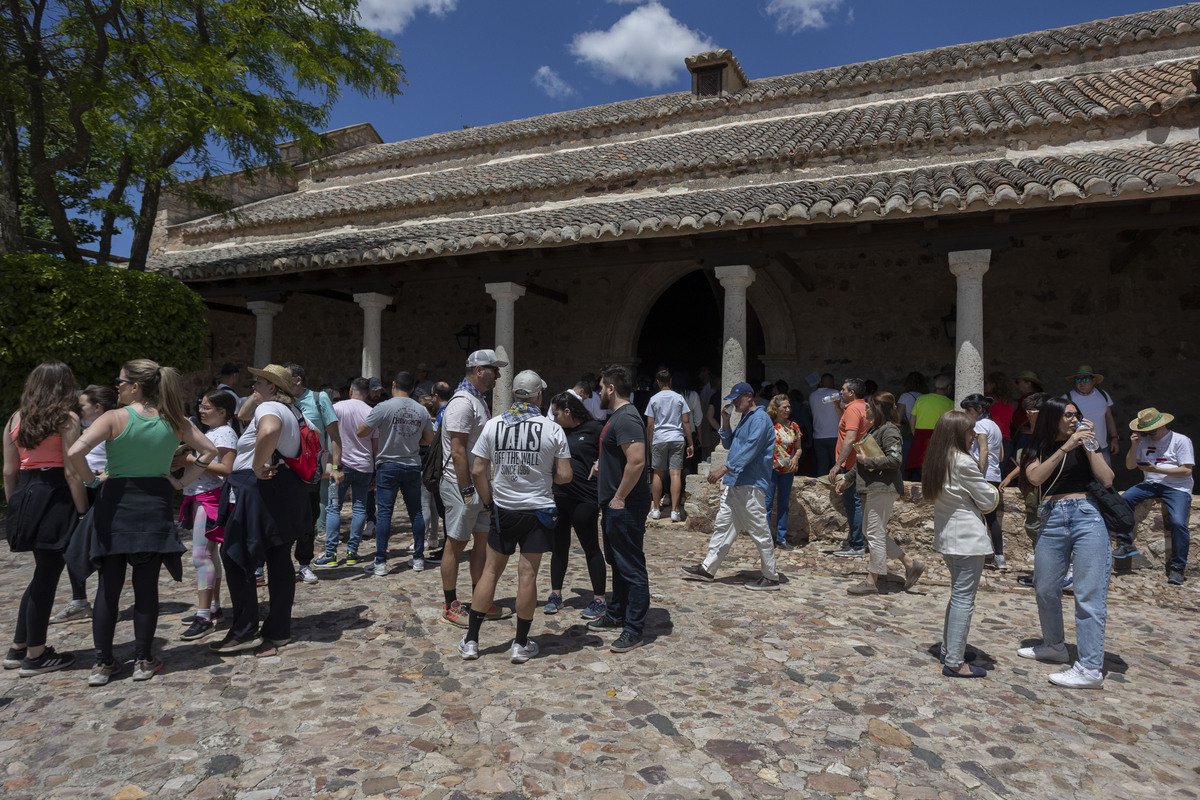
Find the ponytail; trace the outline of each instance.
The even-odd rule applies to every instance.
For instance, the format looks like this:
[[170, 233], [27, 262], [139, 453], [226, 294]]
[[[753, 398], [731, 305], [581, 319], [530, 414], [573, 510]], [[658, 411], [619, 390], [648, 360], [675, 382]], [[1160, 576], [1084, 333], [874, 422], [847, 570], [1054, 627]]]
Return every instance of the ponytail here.
[[162, 417], [179, 437], [187, 430], [188, 420], [185, 413], [181, 383], [179, 373], [173, 367], [164, 367], [149, 359], [136, 359], [123, 365], [124, 370], [131, 380], [139, 384], [146, 399], [154, 404]]

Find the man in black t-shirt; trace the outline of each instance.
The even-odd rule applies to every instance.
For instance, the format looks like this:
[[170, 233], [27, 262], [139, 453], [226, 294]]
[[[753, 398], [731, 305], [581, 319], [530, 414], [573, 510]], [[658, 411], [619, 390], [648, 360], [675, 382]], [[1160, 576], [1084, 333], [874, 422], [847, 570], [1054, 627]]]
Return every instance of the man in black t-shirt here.
[[601, 372], [601, 407], [612, 412], [601, 433], [598, 484], [598, 499], [602, 510], [605, 557], [611, 567], [613, 588], [605, 616], [591, 621], [587, 627], [594, 630], [623, 630], [609, 650], [622, 654], [640, 646], [650, 597], [644, 546], [645, 525], [651, 500], [647, 476], [647, 445], [645, 424], [630, 400], [632, 381], [629, 371], [624, 366], [614, 365]]

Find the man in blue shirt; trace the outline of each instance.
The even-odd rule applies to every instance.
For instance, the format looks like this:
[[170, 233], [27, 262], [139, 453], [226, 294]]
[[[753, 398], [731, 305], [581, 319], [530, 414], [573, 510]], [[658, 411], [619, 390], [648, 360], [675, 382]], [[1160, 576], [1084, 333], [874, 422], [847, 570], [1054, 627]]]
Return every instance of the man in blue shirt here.
[[[733, 402], [722, 408], [722, 425], [719, 433], [723, 444], [730, 452], [725, 465], [709, 474], [708, 481], [713, 484], [720, 481], [724, 486], [706, 559], [698, 565], [682, 567], [685, 579], [712, 582], [738, 531], [743, 529], [748, 531], [757, 544], [760, 554], [762, 575], [758, 580], [745, 584], [746, 588], [756, 590], [779, 590], [779, 577], [775, 567], [774, 544], [768, 524], [764, 500], [772, 465], [775, 440], [775, 428], [764, 409], [755, 405], [753, 387], [748, 383], [742, 382], [735, 385], [725, 400]], [[736, 429], [730, 430], [731, 408], [743, 416]]]

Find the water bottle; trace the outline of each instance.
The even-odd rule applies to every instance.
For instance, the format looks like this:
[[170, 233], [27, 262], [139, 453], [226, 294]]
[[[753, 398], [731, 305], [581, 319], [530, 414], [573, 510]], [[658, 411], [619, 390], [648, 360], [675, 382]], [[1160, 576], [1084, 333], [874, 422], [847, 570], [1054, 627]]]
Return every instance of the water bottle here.
[[1082, 440], [1082, 444], [1085, 449], [1090, 452], [1095, 452], [1099, 450], [1099, 444], [1095, 436], [1090, 433], [1094, 427], [1091, 422], [1085, 419], [1081, 418], [1078, 424], [1078, 428], [1089, 431], [1089, 435]]
[[826, 396], [822, 398], [822, 404], [828, 404], [840, 401], [841, 399], [841, 393], [835, 393]]

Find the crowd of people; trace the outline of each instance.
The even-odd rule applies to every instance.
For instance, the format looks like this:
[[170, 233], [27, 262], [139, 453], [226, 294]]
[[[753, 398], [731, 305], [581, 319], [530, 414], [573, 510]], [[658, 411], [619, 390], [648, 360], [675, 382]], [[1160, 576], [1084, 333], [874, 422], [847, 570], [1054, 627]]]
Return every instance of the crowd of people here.
[[[493, 410], [488, 397], [507, 365], [492, 349], [471, 352], [457, 386], [431, 379], [425, 365], [395, 374], [389, 385], [369, 375], [313, 390], [302, 365], [290, 363], [253, 368], [249, 395], [239, 395], [238, 365], [227, 364], [190, 416], [177, 371], [142, 358], [122, 365], [113, 388], [91, 385], [80, 391], [68, 365], [48, 361], [32, 371], [3, 437], [7, 537], [12, 551], [33, 552], [34, 566], [4, 665], [24, 678], [71, 667], [76, 657], [47, 645], [49, 625], [91, 618], [95, 653], [89, 685], [103, 686], [124, 667], [113, 651], [121, 591], [130, 570], [134, 597], [132, 680], [148, 680], [164, 668], [153, 652], [161, 568], [180, 581], [190, 540], [198, 603], [180, 639], [203, 640], [228, 621], [212, 652], [275, 655], [290, 642], [296, 585], [320, 583], [317, 571], [357, 566], [380, 579], [394, 572], [393, 517], [401, 500], [413, 530], [409, 570], [439, 564], [443, 621], [465, 630], [457, 648], [463, 660], [477, 659], [483, 623], [512, 613], [493, 602], [510, 557], [517, 555], [516, 628], [509, 659], [521, 664], [539, 653], [531, 634], [542, 555], [551, 553], [550, 588], [542, 613], [561, 614], [573, 533], [582, 550], [592, 596], [579, 612], [591, 630], [618, 634], [609, 649], [621, 654], [642, 646], [650, 599], [644, 540], [648, 518], [684, 521], [683, 477], [710, 458], [707, 481], [722, 488], [707, 554], [700, 563], [681, 567], [684, 580], [713, 582], [739, 531], [748, 532], [759, 551], [761, 575], [743, 585], [751, 591], [779, 591], [776, 550], [790, 550], [789, 511], [794, 477], [803, 470], [826, 481], [845, 506], [848, 534], [833, 556], [869, 557], [865, 579], [845, 589], [854, 596], [887, 592], [890, 559], [903, 565], [902, 592], [914, 588], [927, 568], [887, 534], [894, 503], [913, 479], [934, 511], [934, 544], [952, 579], [940, 655], [946, 677], [984, 677], [967, 645], [974, 600], [986, 562], [1006, 570], [999, 506], [1002, 488], [1017, 482], [1025, 499], [1025, 530], [1035, 541], [1034, 587], [1043, 640], [1018, 656], [1068, 664], [1061, 600], [1067, 585], [1074, 590], [1077, 659], [1049, 680], [1065, 687], [1100, 688], [1111, 561], [1139, 554], [1130, 531], [1121, 530], [1113, 551], [1101, 507], [1121, 440], [1102, 376], [1085, 364], [1068, 377], [1067, 392], [1049, 395], [1035, 372], [988, 375], [983, 393], [968, 395], [954, 408], [951, 378], [909, 373], [898, 397], [866, 379], [814, 375], [807, 395], [779, 381], [754, 386], [743, 380], [724, 395], [712, 370], [700, 369], [698, 387], [664, 367], [640, 390], [629, 370], [616, 364], [555, 393], [533, 369], [513, 376], [511, 406]], [[1144, 475], [1122, 498], [1130, 509], [1151, 498], [1162, 500], [1172, 532], [1168, 583], [1184, 583], [1194, 460], [1191, 439], [1168, 428], [1174, 417], [1149, 407], [1133, 418], [1126, 466]], [[52, 607], [62, 571], [68, 572], [73, 599], [55, 615]], [[470, 599], [459, 600], [460, 566], [469, 545]], [[258, 586], [266, 585], [270, 611], [259, 620]], [[345, 537], [340, 519], [348, 494], [353, 504]], [[98, 573], [94, 604], [87, 600], [86, 580]], [[370, 559], [360, 549], [371, 534], [375, 541]]]

